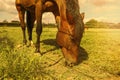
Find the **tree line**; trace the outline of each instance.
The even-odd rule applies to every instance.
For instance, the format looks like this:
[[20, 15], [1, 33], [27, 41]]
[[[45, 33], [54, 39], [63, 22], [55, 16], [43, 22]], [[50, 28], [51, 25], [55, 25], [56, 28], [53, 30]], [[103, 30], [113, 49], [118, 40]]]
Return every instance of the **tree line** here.
[[[120, 29], [120, 23], [115, 24], [115, 23], [101, 22], [98, 21], [94, 19], [93, 19], [89, 20], [89, 21], [85, 23], [85, 27], [88, 28], [109, 28], [116, 29]], [[19, 27], [20, 26], [20, 22], [18, 21], [13, 21], [9, 22], [6, 20], [2, 21], [4, 22], [0, 22], [0, 27], [6, 26]], [[51, 23], [45, 24], [47, 23], [43, 23], [42, 25], [48, 27], [49, 26], [56, 27], [56, 24]], [[35, 25], [36, 25], [36, 24], [35, 23]]]
[[92, 19], [87, 22], [85, 24], [87, 28], [109, 28], [116, 29], [120, 29], [120, 23], [115, 24], [115, 23], [102, 22], [100, 22], [94, 19]]

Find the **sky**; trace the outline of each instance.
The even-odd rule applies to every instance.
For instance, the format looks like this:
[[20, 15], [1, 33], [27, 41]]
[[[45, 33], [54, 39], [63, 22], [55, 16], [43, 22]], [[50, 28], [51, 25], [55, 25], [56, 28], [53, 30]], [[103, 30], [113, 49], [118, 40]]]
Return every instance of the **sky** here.
[[[90, 20], [91, 19], [95, 19], [99, 21], [108, 22], [116, 23], [120, 23], [120, 0], [78, 0], [79, 2], [80, 9], [80, 13], [84, 12], [85, 13], [85, 17], [84, 22], [86, 22]], [[15, 0], [0, 0], [0, 22], [4, 20], [6, 20], [10, 22], [12, 20], [19, 20], [16, 8], [15, 7]], [[43, 22], [50, 23], [55, 23], [54, 17], [52, 13], [44, 13], [43, 18]]]

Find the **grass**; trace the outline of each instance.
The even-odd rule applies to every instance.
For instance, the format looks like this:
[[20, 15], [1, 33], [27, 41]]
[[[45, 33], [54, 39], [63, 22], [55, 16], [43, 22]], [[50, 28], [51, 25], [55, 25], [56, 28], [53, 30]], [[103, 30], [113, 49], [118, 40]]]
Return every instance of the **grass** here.
[[[82, 62], [78, 65], [71, 68], [67, 67], [64, 66], [64, 59], [61, 51], [55, 41], [56, 36], [57, 28], [50, 28], [52, 27], [46, 28], [48, 27], [43, 28], [43, 32], [41, 38], [41, 51], [44, 55], [42, 56], [39, 54], [34, 53], [35, 47], [31, 47], [21, 46], [22, 44], [22, 33], [20, 27], [0, 27], [0, 76], [0, 80], [17, 80], [45, 80], [119, 80], [120, 78], [120, 56], [119, 58], [120, 52], [120, 29], [91, 29], [85, 30], [85, 31], [81, 44], [81, 58]], [[35, 29], [34, 27], [33, 34], [33, 41], [35, 44], [36, 38], [36, 36]]]

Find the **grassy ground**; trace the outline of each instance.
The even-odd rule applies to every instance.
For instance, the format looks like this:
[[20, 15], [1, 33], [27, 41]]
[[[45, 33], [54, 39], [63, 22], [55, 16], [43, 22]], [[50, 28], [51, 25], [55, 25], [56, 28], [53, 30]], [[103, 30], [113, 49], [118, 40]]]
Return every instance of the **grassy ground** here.
[[[61, 51], [55, 41], [56, 34], [57, 30], [56, 28], [43, 28], [43, 32], [41, 38], [41, 51], [43, 55], [38, 54], [34, 53], [35, 47], [31, 47], [21, 46], [22, 44], [22, 33], [20, 27], [0, 27], [0, 80], [2, 79], [9, 80], [55, 80], [120, 80], [120, 33], [120, 29], [91, 29], [85, 30], [85, 31], [81, 44], [81, 63], [78, 65], [71, 68], [67, 67], [64, 66], [64, 59]], [[33, 41], [35, 44], [36, 38], [35, 28], [33, 31]]]

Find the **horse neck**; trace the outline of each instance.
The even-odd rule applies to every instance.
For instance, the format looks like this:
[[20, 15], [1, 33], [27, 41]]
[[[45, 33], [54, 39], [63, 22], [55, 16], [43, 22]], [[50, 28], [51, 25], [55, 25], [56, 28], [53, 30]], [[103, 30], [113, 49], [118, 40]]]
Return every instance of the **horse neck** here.
[[66, 12], [67, 20], [69, 24], [70, 25], [72, 26], [70, 26], [72, 31], [73, 32], [75, 37], [77, 38], [81, 37], [84, 30], [84, 26], [82, 16], [81, 18], [79, 8], [78, 1], [79, 0], [66, 0]]

